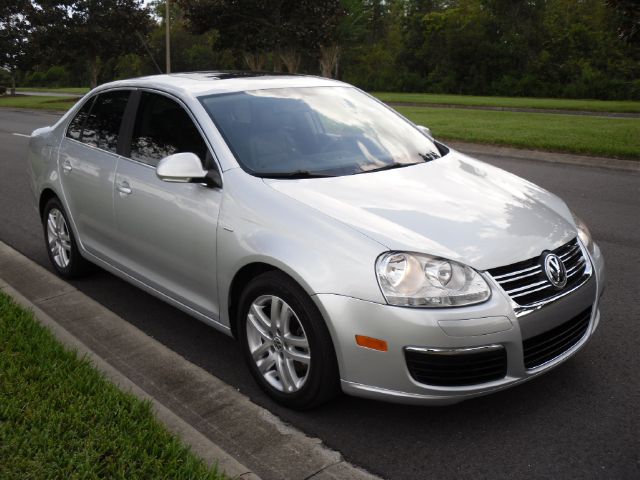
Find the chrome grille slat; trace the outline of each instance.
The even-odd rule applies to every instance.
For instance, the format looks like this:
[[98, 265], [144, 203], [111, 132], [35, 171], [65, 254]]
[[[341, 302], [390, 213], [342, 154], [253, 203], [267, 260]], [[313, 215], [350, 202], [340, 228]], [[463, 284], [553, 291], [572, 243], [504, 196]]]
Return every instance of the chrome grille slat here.
[[513, 298], [522, 297], [522, 296], [537, 292], [551, 287], [553, 286], [548, 282], [547, 281], [546, 285], [541, 286], [541, 287], [526, 291], [513, 295], [510, 296]]
[[565, 266], [567, 278], [566, 286], [561, 289], [555, 288], [547, 278], [542, 266], [541, 257], [535, 257], [513, 264], [492, 269], [488, 272], [493, 278], [519, 307], [526, 307], [540, 304], [582, 284], [588, 277], [588, 259], [576, 237], [569, 242], [551, 251], [557, 255]]
[[571, 259], [575, 257], [580, 251], [578, 247], [576, 247], [571, 253], [564, 255], [560, 256], [560, 257], [563, 261], [565, 264]]
[[536, 269], [536, 270], [526, 274], [520, 276], [509, 278], [505, 280], [502, 280], [501, 284], [502, 283], [506, 283], [511, 282], [532, 276], [537, 275], [541, 273], [541, 269], [540, 268]]
[[578, 272], [580, 270], [577, 270], [585, 264], [585, 261], [583, 257], [581, 260], [581, 261], [572, 267], [568, 269], [567, 270], [567, 276], [571, 276]]
[[544, 284], [550, 284], [547, 280], [543, 280], [543, 281], [538, 282], [521, 287], [505, 291], [510, 295], [514, 293], [519, 294], [524, 291], [537, 287]]
[[506, 274], [494, 276], [494, 279], [499, 280], [516, 275], [520, 273], [530, 271], [534, 269], [538, 269], [540, 272], [541, 268], [540, 265], [537, 265], [532, 267], [513, 272]]

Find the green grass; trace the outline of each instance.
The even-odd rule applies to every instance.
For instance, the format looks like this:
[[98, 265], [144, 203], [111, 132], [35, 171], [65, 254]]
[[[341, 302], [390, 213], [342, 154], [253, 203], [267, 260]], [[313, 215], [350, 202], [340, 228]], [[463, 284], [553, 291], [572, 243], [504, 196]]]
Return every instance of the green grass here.
[[15, 108], [38, 109], [66, 111], [78, 101], [78, 98], [72, 97], [68, 98], [64, 97], [34, 96], [0, 96], [0, 107]]
[[39, 92], [45, 92], [66, 93], [82, 95], [86, 94], [90, 89], [87, 87], [31, 87], [20, 87], [15, 89], [18, 92], [28, 92], [32, 91]]
[[521, 108], [554, 109], [605, 112], [617, 112], [640, 113], [640, 101], [616, 101], [584, 100], [541, 98], [513, 97], [495, 97], [437, 94], [403, 93], [394, 93], [376, 92], [372, 94], [384, 102], [397, 103], [403, 102], [445, 105], [482, 106]]
[[400, 107], [396, 109], [417, 124], [428, 126], [437, 138], [500, 145], [506, 145], [525, 148], [623, 158], [640, 160], [640, 119], [614, 118], [534, 113], [525, 113], [437, 108]]
[[119, 390], [105, 379], [88, 361], [65, 349], [28, 312], [13, 303], [9, 297], [0, 292], [0, 476], [3, 480], [71, 478], [168, 479], [221, 479], [225, 477], [208, 467], [155, 420], [149, 404]]

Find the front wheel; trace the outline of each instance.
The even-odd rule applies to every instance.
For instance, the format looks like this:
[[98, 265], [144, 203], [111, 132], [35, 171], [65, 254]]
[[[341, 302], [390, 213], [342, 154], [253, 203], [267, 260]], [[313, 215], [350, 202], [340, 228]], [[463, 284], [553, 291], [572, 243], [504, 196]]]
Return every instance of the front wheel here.
[[255, 278], [247, 287], [241, 296], [238, 323], [239, 336], [245, 358], [253, 376], [265, 392], [276, 401], [291, 408], [308, 409], [327, 401], [339, 392], [339, 376], [333, 343], [322, 317], [310, 298], [290, 277], [278, 272], [268, 272]]

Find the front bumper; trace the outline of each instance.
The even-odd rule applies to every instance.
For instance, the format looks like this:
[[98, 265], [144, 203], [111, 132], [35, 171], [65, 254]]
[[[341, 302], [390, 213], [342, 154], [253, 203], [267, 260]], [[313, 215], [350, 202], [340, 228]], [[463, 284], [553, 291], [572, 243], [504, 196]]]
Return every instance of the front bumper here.
[[[570, 294], [524, 316], [516, 316], [509, 298], [496, 284], [492, 285], [492, 296], [490, 300], [478, 306], [447, 309], [421, 309], [397, 307], [364, 301], [339, 295], [321, 294], [313, 296], [327, 321], [336, 348], [343, 392], [357, 396], [413, 404], [450, 404], [510, 387], [531, 379], [553, 368], [569, 358], [586, 344], [597, 328], [600, 318], [598, 305], [604, 278], [604, 261], [597, 246], [592, 257], [593, 275], [585, 284]], [[490, 345], [501, 346], [506, 350], [507, 360], [506, 375], [500, 379], [479, 384], [459, 386], [438, 386], [419, 383], [410, 374], [405, 356], [406, 347], [422, 347], [432, 349], [466, 349]], [[557, 357], [535, 368], [526, 369], [523, 354], [523, 339], [554, 328], [590, 306], [591, 314], [586, 332], [578, 342]], [[361, 347], [355, 344], [355, 335], [363, 335], [385, 340], [389, 351], [383, 352]]]

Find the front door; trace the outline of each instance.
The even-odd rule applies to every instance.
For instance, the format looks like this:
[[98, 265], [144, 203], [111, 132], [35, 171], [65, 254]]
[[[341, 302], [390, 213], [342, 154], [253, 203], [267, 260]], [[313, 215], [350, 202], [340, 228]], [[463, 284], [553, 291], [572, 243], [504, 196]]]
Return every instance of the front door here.
[[214, 319], [218, 318], [216, 270], [216, 231], [222, 191], [197, 184], [164, 183], [156, 175], [156, 166], [161, 159], [174, 153], [191, 152], [198, 155], [206, 168], [214, 167], [212, 158], [200, 133], [186, 110], [172, 98], [156, 93], [142, 92], [132, 135], [130, 152], [118, 164], [115, 180], [115, 215], [119, 234], [118, 261], [120, 268], [146, 284], [205, 315]]

